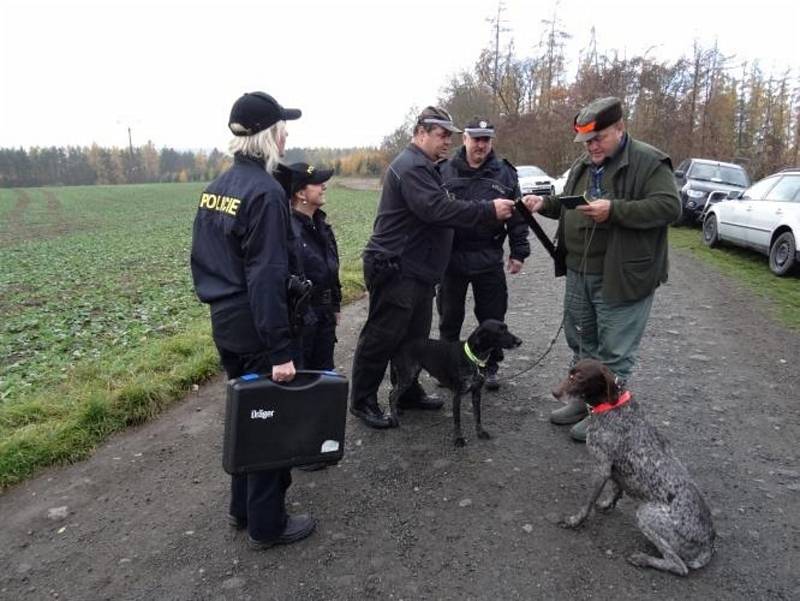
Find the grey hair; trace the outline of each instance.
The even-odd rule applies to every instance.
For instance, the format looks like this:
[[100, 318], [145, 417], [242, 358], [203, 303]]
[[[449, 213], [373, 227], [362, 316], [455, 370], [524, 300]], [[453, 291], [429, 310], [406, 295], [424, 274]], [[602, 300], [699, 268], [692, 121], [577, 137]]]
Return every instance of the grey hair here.
[[265, 167], [267, 172], [272, 173], [275, 169], [280, 161], [280, 153], [278, 145], [278, 141], [285, 133], [286, 129], [286, 125], [285, 121], [278, 121], [271, 127], [249, 136], [236, 136], [229, 142], [229, 151], [233, 154], [239, 153], [248, 156], [265, 160]]

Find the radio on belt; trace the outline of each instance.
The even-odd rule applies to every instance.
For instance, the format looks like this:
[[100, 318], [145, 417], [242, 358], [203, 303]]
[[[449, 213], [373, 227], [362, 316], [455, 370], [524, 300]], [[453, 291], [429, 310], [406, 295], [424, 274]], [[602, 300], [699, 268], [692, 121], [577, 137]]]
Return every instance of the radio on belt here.
[[275, 383], [267, 375], [249, 374], [228, 381], [222, 466], [228, 474], [238, 474], [263, 470], [298, 466], [315, 463], [337, 463], [343, 456], [348, 390], [349, 385], [346, 377], [330, 371], [299, 370], [293, 382]]

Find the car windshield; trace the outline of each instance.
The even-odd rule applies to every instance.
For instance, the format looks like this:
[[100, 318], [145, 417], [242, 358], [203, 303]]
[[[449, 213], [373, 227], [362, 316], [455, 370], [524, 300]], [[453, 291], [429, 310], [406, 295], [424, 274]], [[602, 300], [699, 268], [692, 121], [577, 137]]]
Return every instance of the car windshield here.
[[761, 180], [746, 190], [742, 195], [742, 199], [756, 200], [764, 198], [766, 194], [778, 180], [778, 176], [772, 176]]
[[517, 169], [518, 177], [547, 177], [547, 174], [541, 169], [535, 166], [519, 166]]
[[743, 169], [738, 167], [714, 164], [700, 163], [695, 163], [692, 167], [688, 176], [693, 179], [717, 182], [738, 186], [745, 187], [749, 184], [748, 178], [746, 173]]

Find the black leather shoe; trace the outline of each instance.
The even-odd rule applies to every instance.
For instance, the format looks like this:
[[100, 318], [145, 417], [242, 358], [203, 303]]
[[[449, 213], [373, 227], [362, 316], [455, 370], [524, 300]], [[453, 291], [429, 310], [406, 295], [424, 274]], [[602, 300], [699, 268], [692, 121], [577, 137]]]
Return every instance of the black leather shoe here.
[[240, 530], [247, 528], [247, 518], [240, 518], [232, 514], [228, 514], [227, 519], [229, 526], [235, 529]]
[[248, 542], [251, 548], [255, 550], [265, 550], [271, 548], [276, 545], [290, 544], [301, 540], [309, 536], [314, 530], [316, 526], [316, 520], [307, 514], [302, 514], [295, 516], [288, 516], [284, 530], [276, 540], [272, 541], [259, 541], [249, 536]]
[[438, 410], [442, 408], [444, 404], [443, 400], [437, 397], [425, 395], [411, 399], [402, 399], [398, 401], [398, 407], [405, 410], [409, 409], [414, 410]]
[[379, 406], [375, 405], [364, 405], [358, 406], [352, 405], [349, 410], [351, 414], [359, 418], [367, 425], [376, 429], [385, 429], [393, 427], [397, 425], [390, 417], [385, 415]]

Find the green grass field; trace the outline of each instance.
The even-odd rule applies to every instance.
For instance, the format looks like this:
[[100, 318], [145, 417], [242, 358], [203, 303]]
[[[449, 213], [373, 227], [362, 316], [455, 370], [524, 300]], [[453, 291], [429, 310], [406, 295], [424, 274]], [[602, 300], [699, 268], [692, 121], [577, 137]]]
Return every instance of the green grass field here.
[[[202, 184], [136, 185], [0, 190], [0, 250], [3, 255], [0, 287], [0, 487], [19, 481], [41, 466], [82, 458], [109, 433], [149, 418], [180, 397], [195, 383], [218, 371], [217, 357], [210, 338], [207, 308], [194, 298], [188, 264], [192, 222]], [[370, 231], [378, 193], [330, 188], [326, 208], [339, 240], [345, 296], [352, 299], [363, 291], [359, 255]]]

